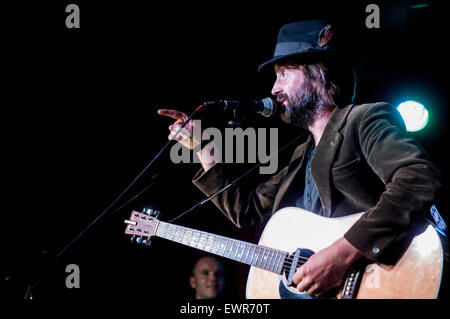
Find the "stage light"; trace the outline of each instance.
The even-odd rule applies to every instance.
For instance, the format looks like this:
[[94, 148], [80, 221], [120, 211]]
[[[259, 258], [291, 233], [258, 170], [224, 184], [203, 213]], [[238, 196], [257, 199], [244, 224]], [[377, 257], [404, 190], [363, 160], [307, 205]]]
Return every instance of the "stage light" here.
[[405, 123], [407, 131], [412, 132], [416, 132], [421, 130], [427, 125], [429, 118], [428, 110], [421, 104], [415, 101], [406, 101], [398, 105], [397, 109], [401, 115]]

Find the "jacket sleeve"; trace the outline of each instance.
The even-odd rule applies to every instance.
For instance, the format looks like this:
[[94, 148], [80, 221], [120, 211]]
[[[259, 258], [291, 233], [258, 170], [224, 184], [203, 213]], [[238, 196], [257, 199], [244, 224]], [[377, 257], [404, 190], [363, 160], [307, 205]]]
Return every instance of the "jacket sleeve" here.
[[[259, 184], [256, 190], [244, 182], [233, 186], [212, 199], [213, 203], [223, 212], [225, 216], [233, 222], [239, 228], [253, 225], [261, 222], [271, 216], [274, 201], [280, 185], [287, 171], [288, 167], [286, 167], [270, 178], [267, 182]], [[206, 172], [202, 169], [193, 177], [193, 182], [205, 195], [210, 196], [229, 184], [233, 180], [227, 172], [224, 164], [217, 164]]]
[[365, 212], [362, 216], [348, 231], [344, 237], [368, 258], [386, 264], [394, 264], [408, 246], [414, 235], [425, 229], [424, 214], [429, 208], [435, 199], [435, 195], [441, 184], [438, 170], [415, 139], [407, 134], [404, 123], [399, 113], [391, 105], [384, 103], [378, 103], [362, 114], [359, 123], [359, 134], [361, 150], [367, 160], [368, 164], [384, 183], [386, 188], [376, 205]]

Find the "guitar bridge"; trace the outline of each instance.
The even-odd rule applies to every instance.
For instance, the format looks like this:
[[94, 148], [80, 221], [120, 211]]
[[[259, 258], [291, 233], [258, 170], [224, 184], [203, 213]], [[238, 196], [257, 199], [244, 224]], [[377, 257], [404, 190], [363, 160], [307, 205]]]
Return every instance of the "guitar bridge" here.
[[350, 269], [349, 273], [343, 287], [341, 299], [355, 299], [358, 292], [364, 272], [365, 268], [365, 264], [364, 260], [360, 260], [353, 265]]

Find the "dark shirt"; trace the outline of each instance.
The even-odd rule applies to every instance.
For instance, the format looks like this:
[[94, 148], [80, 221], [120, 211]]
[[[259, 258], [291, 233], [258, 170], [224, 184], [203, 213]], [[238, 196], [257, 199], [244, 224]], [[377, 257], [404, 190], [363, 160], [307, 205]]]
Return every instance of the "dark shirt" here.
[[323, 215], [323, 211], [321, 203], [317, 189], [311, 174], [311, 169], [310, 165], [314, 155], [315, 147], [313, 146], [309, 152], [308, 157], [305, 174], [305, 185], [303, 194], [298, 198], [296, 202], [296, 206], [315, 213], [319, 215]]

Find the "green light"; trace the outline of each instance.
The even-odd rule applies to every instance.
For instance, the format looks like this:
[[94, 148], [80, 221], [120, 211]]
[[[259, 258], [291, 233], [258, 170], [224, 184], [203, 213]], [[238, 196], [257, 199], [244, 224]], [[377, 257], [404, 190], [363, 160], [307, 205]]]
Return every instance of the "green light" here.
[[415, 101], [407, 101], [398, 105], [397, 109], [401, 115], [405, 123], [407, 131], [412, 132], [416, 132], [421, 130], [427, 125], [429, 118], [428, 110], [421, 104]]

